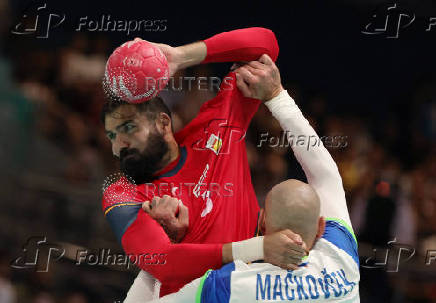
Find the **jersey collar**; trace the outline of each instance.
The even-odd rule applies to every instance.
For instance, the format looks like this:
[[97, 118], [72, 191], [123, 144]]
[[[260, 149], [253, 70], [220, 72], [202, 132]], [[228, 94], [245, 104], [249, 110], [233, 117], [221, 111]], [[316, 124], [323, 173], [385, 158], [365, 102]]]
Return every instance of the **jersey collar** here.
[[181, 146], [179, 152], [179, 157], [175, 160], [169, 164], [157, 175], [157, 179], [160, 179], [166, 177], [171, 177], [178, 173], [181, 169], [186, 161], [187, 155], [187, 151], [185, 146]]

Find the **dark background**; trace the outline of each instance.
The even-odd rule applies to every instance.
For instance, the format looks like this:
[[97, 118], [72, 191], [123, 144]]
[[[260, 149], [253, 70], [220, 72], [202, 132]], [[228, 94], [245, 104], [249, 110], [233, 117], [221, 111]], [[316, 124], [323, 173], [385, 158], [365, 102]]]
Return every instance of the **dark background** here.
[[[277, 63], [281, 72], [282, 82], [321, 135], [340, 135], [347, 138], [347, 147], [330, 149], [343, 177], [353, 225], [360, 243], [361, 265], [374, 265], [365, 261], [375, 246], [383, 253], [388, 241], [396, 238], [398, 243], [411, 245], [417, 252], [413, 259], [401, 265], [400, 272], [388, 272], [389, 266], [376, 269], [361, 268], [361, 302], [436, 302], [434, 264], [425, 267], [426, 250], [436, 249], [436, 165], [435, 161], [436, 27], [426, 33], [429, 17], [436, 17], [436, 3], [432, 1], [365, 1], [233, 2], [93, 1], [0, 1], [0, 81], [1, 189], [0, 240], [1, 245], [0, 302], [111, 302], [122, 299], [136, 274], [117, 267], [74, 266], [76, 245], [93, 249], [109, 248], [115, 252], [122, 252], [100, 210], [101, 186], [105, 177], [118, 170], [98, 117], [103, 98], [100, 82], [105, 61], [115, 47], [135, 37], [176, 46], [207, 38], [217, 33], [243, 27], [260, 26], [270, 28], [276, 35], [281, 49]], [[260, 135], [266, 131], [279, 136], [280, 128], [262, 107], [253, 120], [246, 140], [254, 187], [261, 205], [265, 194], [273, 184], [290, 177], [305, 178], [286, 148], [257, 147]], [[32, 269], [13, 269], [8, 264], [21, 254], [21, 248], [31, 236], [46, 236], [48, 241], [67, 248], [67, 256], [53, 263], [48, 273], [39, 273]], [[80, 16], [99, 21], [102, 15], [110, 15], [112, 20], [166, 20], [166, 30], [157, 32], [76, 32]], [[162, 94], [172, 109], [176, 128], [180, 128], [194, 117], [201, 103], [212, 97], [214, 92], [195, 90]], [[10, 33], [15, 25], [23, 21], [23, 14], [36, 16], [33, 7], [45, 2], [48, 8], [39, 14], [65, 14], [66, 19], [59, 27], [50, 29], [48, 39]], [[401, 29], [397, 39], [387, 38], [387, 34], [367, 35], [361, 32], [376, 13], [383, 20], [387, 7], [394, 3], [403, 12], [417, 17], [409, 27]], [[210, 64], [189, 69], [179, 76], [225, 76], [231, 64]], [[17, 299], [1, 301], [3, 292]]]

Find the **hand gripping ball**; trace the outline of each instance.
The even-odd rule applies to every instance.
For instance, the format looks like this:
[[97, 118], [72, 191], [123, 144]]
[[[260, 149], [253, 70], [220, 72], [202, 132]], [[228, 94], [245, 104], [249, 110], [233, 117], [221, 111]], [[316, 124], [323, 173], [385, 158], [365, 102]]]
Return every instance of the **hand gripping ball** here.
[[137, 39], [124, 43], [113, 52], [107, 61], [103, 85], [106, 92], [120, 98], [124, 101], [131, 103], [140, 103], [151, 99], [157, 95], [166, 85], [169, 79], [169, 71], [167, 59], [160, 49], [147, 41]]

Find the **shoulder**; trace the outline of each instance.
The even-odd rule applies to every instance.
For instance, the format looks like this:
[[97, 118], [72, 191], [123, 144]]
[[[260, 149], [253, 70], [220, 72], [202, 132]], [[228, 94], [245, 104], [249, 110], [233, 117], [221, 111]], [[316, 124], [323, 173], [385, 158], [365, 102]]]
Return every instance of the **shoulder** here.
[[232, 262], [225, 265], [219, 270], [209, 270], [202, 278], [198, 290], [197, 294], [197, 298], [202, 300], [199, 302], [229, 302], [231, 291], [231, 275], [234, 270], [235, 272], [235, 262]]
[[345, 221], [339, 219], [331, 218], [326, 218], [326, 225], [324, 233], [322, 238], [332, 244], [337, 248], [342, 250], [350, 256], [351, 256], [359, 267], [358, 247], [357, 240], [353, 230]]
[[142, 208], [142, 203], [147, 199], [145, 195], [146, 188], [150, 187], [146, 185], [136, 185], [129, 183], [121, 179], [106, 188], [103, 193], [102, 206], [103, 212], [118, 240], [120, 241], [127, 228], [135, 221], [139, 212]]

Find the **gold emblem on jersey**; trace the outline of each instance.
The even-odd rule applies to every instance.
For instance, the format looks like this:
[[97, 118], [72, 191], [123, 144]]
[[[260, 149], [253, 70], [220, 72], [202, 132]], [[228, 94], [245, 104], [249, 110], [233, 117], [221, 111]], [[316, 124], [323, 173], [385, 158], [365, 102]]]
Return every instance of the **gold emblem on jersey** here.
[[207, 148], [211, 150], [217, 155], [218, 155], [220, 150], [222, 146], [222, 139], [215, 135], [216, 134], [211, 134], [207, 142], [206, 147]]

